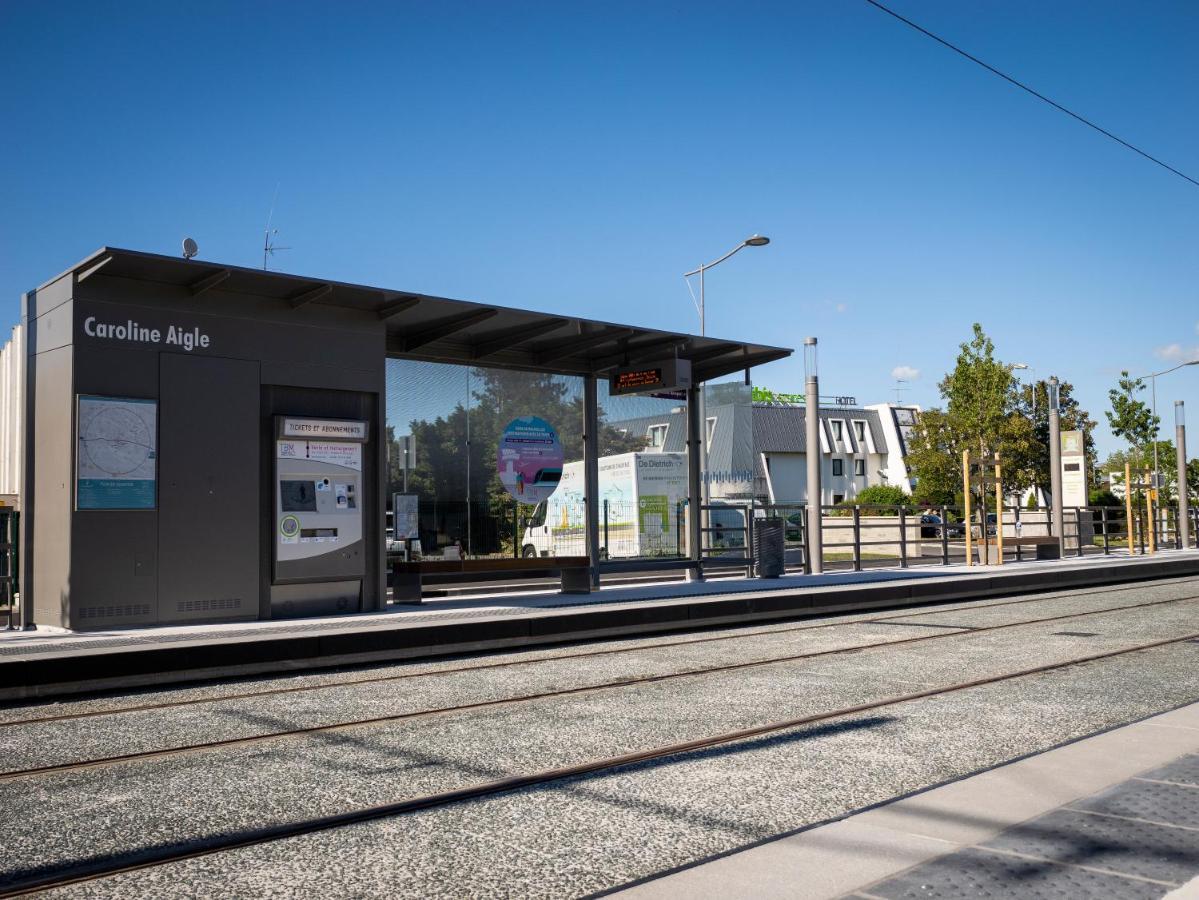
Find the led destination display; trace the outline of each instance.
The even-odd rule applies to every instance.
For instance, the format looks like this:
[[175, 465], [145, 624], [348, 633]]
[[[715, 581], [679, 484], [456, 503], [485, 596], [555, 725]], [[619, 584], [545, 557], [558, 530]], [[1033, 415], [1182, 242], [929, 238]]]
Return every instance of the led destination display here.
[[610, 395], [616, 395], [665, 391], [684, 390], [691, 387], [691, 365], [689, 360], [679, 359], [669, 359], [641, 366], [631, 366], [619, 368], [610, 376], [609, 391]]

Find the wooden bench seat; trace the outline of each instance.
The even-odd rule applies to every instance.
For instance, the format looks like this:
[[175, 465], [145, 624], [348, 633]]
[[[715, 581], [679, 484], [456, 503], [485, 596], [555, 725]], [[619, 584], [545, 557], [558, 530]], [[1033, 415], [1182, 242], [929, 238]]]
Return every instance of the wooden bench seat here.
[[1061, 559], [1061, 551], [1059, 539], [1053, 536], [1023, 536], [1019, 537], [1004, 535], [1003, 540], [1004, 546], [1036, 546], [1036, 559]]
[[395, 561], [392, 568], [392, 596], [395, 603], [421, 603], [422, 584], [483, 581], [512, 576], [537, 577], [560, 577], [562, 593], [585, 594], [591, 591], [590, 563], [586, 556], [570, 557], [494, 558], [448, 560]]

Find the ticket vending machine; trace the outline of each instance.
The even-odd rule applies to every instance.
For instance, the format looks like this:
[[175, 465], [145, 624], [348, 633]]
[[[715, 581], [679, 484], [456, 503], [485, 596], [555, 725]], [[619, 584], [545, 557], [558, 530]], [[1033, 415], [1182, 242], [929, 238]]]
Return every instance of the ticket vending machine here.
[[366, 560], [363, 521], [363, 450], [369, 434], [367, 421], [276, 416], [273, 572], [270, 593], [272, 618], [360, 611]]

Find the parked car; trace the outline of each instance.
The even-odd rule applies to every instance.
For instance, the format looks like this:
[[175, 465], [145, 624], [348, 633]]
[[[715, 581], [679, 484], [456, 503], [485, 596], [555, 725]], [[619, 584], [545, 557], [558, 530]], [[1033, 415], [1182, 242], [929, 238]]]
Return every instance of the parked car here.
[[951, 538], [964, 536], [965, 530], [964, 522], [943, 522], [939, 515], [930, 513], [921, 515], [921, 538], [940, 538], [942, 531]]

